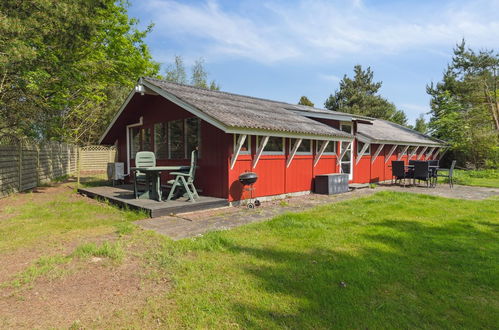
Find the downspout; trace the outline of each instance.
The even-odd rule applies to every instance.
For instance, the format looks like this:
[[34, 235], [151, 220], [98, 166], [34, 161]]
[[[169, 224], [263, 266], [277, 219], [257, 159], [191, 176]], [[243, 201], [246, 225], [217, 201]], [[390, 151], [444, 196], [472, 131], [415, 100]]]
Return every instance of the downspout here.
[[130, 174], [130, 128], [143, 125], [143, 118], [142, 115], [139, 119], [139, 122], [133, 124], [127, 125], [126, 126], [126, 139], [127, 157], [127, 170], [125, 176], [129, 176]]

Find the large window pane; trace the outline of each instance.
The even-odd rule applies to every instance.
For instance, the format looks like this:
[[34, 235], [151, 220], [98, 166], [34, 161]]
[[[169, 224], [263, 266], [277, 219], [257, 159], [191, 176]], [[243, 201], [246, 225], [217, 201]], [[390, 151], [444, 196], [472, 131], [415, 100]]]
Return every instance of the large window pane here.
[[169, 149], [169, 159], [185, 159], [184, 140], [184, 120], [175, 120], [177, 121], [172, 121], [168, 123], [168, 129], [169, 133], [168, 137]]
[[268, 143], [266, 145], [264, 151], [267, 152], [276, 152], [283, 153], [284, 149], [284, 145], [283, 138], [279, 137], [269, 137]]
[[[335, 141], [329, 141], [329, 142], [324, 150], [323, 154], [332, 154], [336, 153], [336, 146], [337, 142]], [[319, 140], [315, 142], [316, 148], [315, 146], [316, 154], [318, 154], [322, 146], [322, 144], [326, 141]]]
[[[360, 155], [360, 153], [365, 144], [364, 142], [358, 141], [357, 144], [357, 154]], [[370, 144], [364, 152], [363, 155], [369, 155], [370, 153]]]
[[[200, 122], [198, 118], [188, 118], [185, 120], [186, 138], [186, 158], [190, 160], [191, 152], [200, 146]], [[199, 151], [198, 156], [199, 158]]]
[[[311, 140], [309, 140], [304, 139], [301, 143], [297, 150], [297, 152], [304, 153], [310, 153], [311, 151]], [[295, 141], [296, 140], [293, 140], [293, 144]]]
[[154, 151], [157, 159], [166, 159], [168, 158], [168, 154], [167, 131], [167, 124], [165, 123], [158, 123], [154, 125]]
[[349, 174], [350, 172], [350, 163], [346, 163], [342, 162], [341, 166], [342, 170], [342, 174], [343, 173]]
[[340, 126], [340, 130], [348, 133], [352, 133], [352, 125], [350, 124], [341, 124]]
[[[335, 141], [329, 141], [329, 142], [324, 151], [326, 153], [332, 153], [330, 154], [336, 153], [336, 148], [337, 142]], [[320, 142], [319, 145], [320, 147]]]
[[[249, 135], [248, 134], [240, 150], [240, 154], [250, 154], [251, 150], [251, 136]], [[233, 144], [234, 148], [233, 152], [235, 153], [236, 151], [238, 139], [242, 135], [234, 134], [234, 139]]]
[[153, 151], [152, 144], [151, 128], [143, 128], [141, 134], [142, 132], [142, 146], [141, 151]]
[[140, 129], [138, 128], [130, 128], [130, 158], [135, 160], [135, 156], [138, 151], [140, 151]]

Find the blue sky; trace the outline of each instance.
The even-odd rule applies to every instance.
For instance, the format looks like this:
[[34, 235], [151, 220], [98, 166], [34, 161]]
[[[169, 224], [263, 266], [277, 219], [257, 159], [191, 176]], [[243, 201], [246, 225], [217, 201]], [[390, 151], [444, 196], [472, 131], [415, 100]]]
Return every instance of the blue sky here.
[[300, 0], [238, 1], [206, 0], [202, 1], [132, 0], [129, 13], [140, 20], [142, 27], [152, 22], [156, 25], [147, 38], [153, 57], [165, 67], [172, 62], [174, 55], [181, 55], [188, 66], [202, 56], [210, 78], [216, 80], [225, 91], [295, 103], [304, 94], [321, 108], [326, 98], [338, 88], [338, 83], [344, 74], [351, 76], [354, 65], [370, 66], [374, 72], [376, 81], [384, 81], [380, 93], [407, 113], [411, 124], [419, 114], [429, 111], [429, 99], [425, 90], [426, 84], [441, 79], [442, 73], [452, 56], [452, 49], [463, 37], [473, 49], [499, 48], [499, 0], [439, 1], [377, 1], [360, 0], [346, 1]]

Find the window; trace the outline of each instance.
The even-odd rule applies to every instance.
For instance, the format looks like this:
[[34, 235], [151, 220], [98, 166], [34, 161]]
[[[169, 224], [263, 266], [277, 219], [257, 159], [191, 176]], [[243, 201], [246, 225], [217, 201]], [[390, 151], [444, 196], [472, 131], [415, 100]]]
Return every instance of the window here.
[[144, 128], [141, 130], [142, 142], [142, 151], [153, 151], [152, 137], [151, 132], [151, 128]]
[[[335, 141], [329, 141], [323, 153], [323, 154], [328, 155], [332, 155], [336, 154], [336, 148], [337, 142]], [[316, 154], [318, 154], [322, 145], [325, 142], [323, 141], [316, 141], [315, 146], [316, 144]]]
[[140, 129], [138, 128], [130, 128], [130, 158], [135, 160], [135, 156], [138, 151], [140, 151], [140, 145], [141, 147], [140, 138]]
[[[185, 137], [186, 153], [185, 158], [190, 160], [191, 152], [194, 150], [201, 144], [199, 143], [200, 137], [200, 122], [198, 118], [186, 118], [185, 121], [185, 133], [186, 131]], [[199, 150], [198, 152], [198, 158], [199, 156]]]
[[168, 145], [167, 141], [168, 133], [168, 127], [167, 123], [158, 123], [154, 125], [154, 150], [156, 157], [156, 159], [167, 159], [168, 157]]
[[[265, 147], [263, 153], [263, 154], [272, 155], [280, 155], [284, 154], [284, 138], [278, 137], [269, 137], [268, 142]], [[257, 144], [259, 147], [259, 144], [263, 138], [264, 137], [257, 137]]]
[[340, 125], [340, 129], [341, 131], [346, 132], [351, 134], [352, 132], [352, 124], [350, 123], [341, 123]]
[[[250, 154], [251, 152], [251, 136], [249, 135], [248, 134], [240, 150], [240, 154]], [[234, 140], [233, 144], [234, 148], [234, 153], [236, 152], [237, 144], [238, 138], [239, 140], [240, 135], [234, 134]]]
[[[312, 145], [311, 140], [309, 140], [303, 139], [296, 152], [296, 154], [311, 154], [312, 152]], [[289, 152], [291, 152], [294, 147], [295, 143], [296, 143], [297, 139], [290, 139]]]
[[168, 134], [169, 156], [170, 159], [185, 159], [185, 153], [184, 146], [185, 148], [184, 129], [184, 120], [176, 120], [168, 122]]
[[[364, 148], [365, 143], [360, 141], [357, 141], [357, 154], [360, 155], [360, 151], [361, 153], [363, 146]], [[370, 144], [368, 144], [368, 146], [366, 150], [364, 152], [362, 156], [370, 155]]]

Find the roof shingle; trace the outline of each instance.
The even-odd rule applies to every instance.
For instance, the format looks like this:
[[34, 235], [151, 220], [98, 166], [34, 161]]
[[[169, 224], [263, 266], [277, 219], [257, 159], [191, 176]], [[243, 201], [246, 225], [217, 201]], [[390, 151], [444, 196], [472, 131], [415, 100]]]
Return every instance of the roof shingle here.
[[444, 142], [403, 126], [387, 121], [379, 119], [374, 119], [371, 125], [363, 124], [359, 123], [357, 127], [357, 134], [378, 142], [388, 142], [413, 143], [431, 145], [440, 146], [445, 144]]
[[184, 85], [169, 82], [152, 78], [142, 78], [147, 82], [173, 95], [179, 99], [228, 127], [233, 128], [259, 129], [277, 132], [284, 132], [308, 135], [339, 137], [349, 138], [351, 135], [314, 120], [289, 111], [291, 108], [296, 107], [296, 110], [300, 110], [300, 106], [293, 105], [287, 103], [228, 93], [227, 92], [215, 91]]

